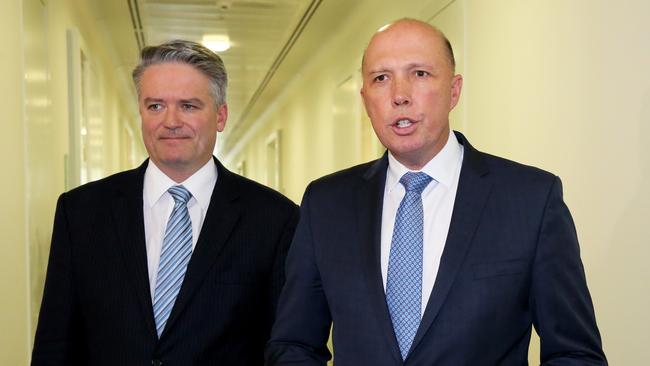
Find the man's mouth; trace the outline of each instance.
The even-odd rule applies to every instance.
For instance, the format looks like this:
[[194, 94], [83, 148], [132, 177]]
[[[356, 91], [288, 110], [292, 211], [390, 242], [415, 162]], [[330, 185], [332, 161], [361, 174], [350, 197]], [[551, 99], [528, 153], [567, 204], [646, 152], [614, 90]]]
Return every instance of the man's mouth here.
[[171, 136], [167, 135], [166, 136], [162, 136], [158, 138], [161, 140], [168, 140], [166, 141], [175, 140], [183, 140], [188, 138], [187, 136], [175, 135]]
[[406, 128], [411, 126], [414, 122], [409, 119], [403, 118], [404, 119], [399, 119], [393, 124], [398, 128]]

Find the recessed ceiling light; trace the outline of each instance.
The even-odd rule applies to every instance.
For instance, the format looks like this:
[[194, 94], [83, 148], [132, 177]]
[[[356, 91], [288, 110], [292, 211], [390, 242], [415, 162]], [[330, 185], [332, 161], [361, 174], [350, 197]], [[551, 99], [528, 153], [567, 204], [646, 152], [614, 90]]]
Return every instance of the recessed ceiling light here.
[[229, 49], [231, 45], [228, 36], [222, 35], [215, 35], [209, 34], [203, 36], [201, 43], [206, 47], [210, 49], [215, 52], [221, 52], [225, 51]]

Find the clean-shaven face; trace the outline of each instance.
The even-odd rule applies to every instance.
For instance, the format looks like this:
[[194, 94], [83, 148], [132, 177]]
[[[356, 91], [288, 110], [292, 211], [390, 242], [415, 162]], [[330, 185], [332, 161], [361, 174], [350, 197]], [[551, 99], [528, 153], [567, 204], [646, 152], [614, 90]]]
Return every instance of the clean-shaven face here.
[[177, 182], [181, 182], [198, 170], [211, 159], [216, 142], [217, 132], [223, 131], [227, 117], [227, 108], [226, 104], [217, 107], [210, 89], [209, 78], [189, 64], [169, 62], [148, 66], [143, 73], [140, 80], [139, 108], [142, 121], [142, 129], [143, 139], [150, 158], [164, 173]]
[[418, 170], [430, 160], [444, 147], [449, 135], [449, 113], [458, 102], [462, 85], [462, 77], [454, 74], [445, 47], [444, 40], [436, 30], [424, 24], [406, 20], [397, 22], [375, 34], [366, 50], [362, 69], [363, 85], [361, 92], [365, 107], [375, 132], [382, 143], [401, 163], [413, 170]]

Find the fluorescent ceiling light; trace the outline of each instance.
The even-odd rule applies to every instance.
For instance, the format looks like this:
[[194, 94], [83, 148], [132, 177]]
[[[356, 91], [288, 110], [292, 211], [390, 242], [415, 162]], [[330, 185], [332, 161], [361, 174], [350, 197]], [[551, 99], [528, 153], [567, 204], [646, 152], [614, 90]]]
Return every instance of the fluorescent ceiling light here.
[[215, 52], [220, 52], [225, 51], [229, 49], [231, 45], [228, 36], [222, 35], [204, 35], [201, 42], [204, 46], [210, 49]]

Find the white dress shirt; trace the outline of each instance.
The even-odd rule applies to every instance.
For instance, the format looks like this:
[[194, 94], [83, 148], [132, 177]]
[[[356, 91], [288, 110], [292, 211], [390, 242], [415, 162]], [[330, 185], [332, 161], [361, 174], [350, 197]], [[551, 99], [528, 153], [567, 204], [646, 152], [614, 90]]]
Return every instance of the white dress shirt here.
[[[422, 192], [423, 212], [424, 216], [423, 239], [422, 303], [421, 314], [423, 314], [434, 285], [450, 224], [463, 158], [463, 148], [451, 130], [448, 141], [440, 152], [420, 170], [434, 179]], [[381, 238], [381, 268], [385, 291], [391, 243], [397, 210], [405, 194], [405, 187], [398, 181], [410, 170], [397, 161], [390, 151], [388, 155], [389, 164], [387, 172], [383, 204]]]
[[192, 246], [194, 251], [211, 198], [212, 192], [217, 180], [217, 166], [211, 158], [204, 166], [183, 182], [177, 183], [166, 175], [150, 160], [144, 176], [143, 199], [143, 208], [146, 246], [151, 295], [153, 300], [161, 251], [167, 222], [174, 206], [174, 200], [167, 190], [174, 185], [183, 185], [192, 195], [187, 204], [189, 213], [192, 223]]

